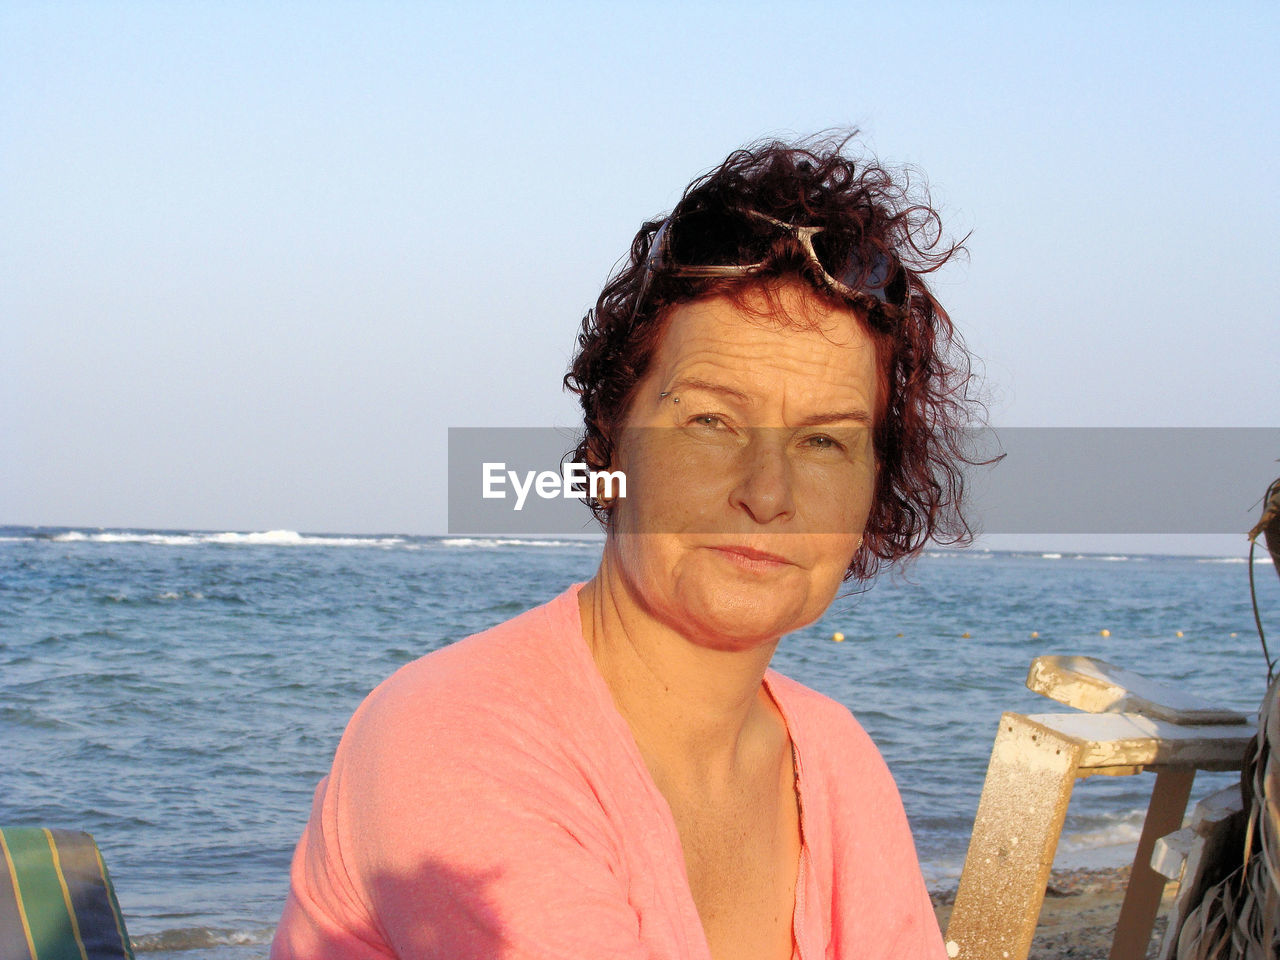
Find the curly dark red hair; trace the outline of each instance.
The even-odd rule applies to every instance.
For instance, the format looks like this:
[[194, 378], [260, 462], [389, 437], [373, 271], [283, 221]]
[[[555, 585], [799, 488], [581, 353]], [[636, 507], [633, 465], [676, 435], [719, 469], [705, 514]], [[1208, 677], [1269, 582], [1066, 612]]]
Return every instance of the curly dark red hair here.
[[[896, 177], [878, 162], [845, 155], [854, 134], [791, 144], [775, 141], [752, 144], [731, 154], [720, 166], [691, 183], [675, 210], [751, 210], [787, 223], [818, 226], [852, 244], [861, 263], [869, 264], [886, 255], [905, 272], [909, 295], [904, 306], [892, 306], [865, 295], [847, 304], [863, 319], [876, 347], [881, 395], [873, 432], [879, 466], [877, 486], [862, 545], [853, 558], [845, 578], [870, 579], [884, 562], [893, 563], [917, 555], [926, 542], [970, 543], [973, 534], [962, 512], [963, 467], [976, 461], [965, 451], [965, 429], [980, 419], [981, 405], [971, 397], [971, 360], [948, 316], [923, 279], [962, 251], [961, 244], [943, 242], [940, 218], [927, 199], [913, 198], [907, 176]], [[742, 279], [680, 277], [647, 269], [649, 250], [664, 219], [646, 222], [633, 240], [628, 261], [606, 284], [595, 306], [584, 318], [565, 386], [581, 398], [586, 434], [570, 456], [595, 471], [608, 468], [637, 384], [645, 375], [661, 341], [670, 311], [677, 305], [721, 294], [736, 298], [774, 278], [800, 275], [821, 296], [833, 299], [793, 240], [781, 237], [761, 271]], [[607, 529], [609, 507], [593, 500], [592, 509]]]

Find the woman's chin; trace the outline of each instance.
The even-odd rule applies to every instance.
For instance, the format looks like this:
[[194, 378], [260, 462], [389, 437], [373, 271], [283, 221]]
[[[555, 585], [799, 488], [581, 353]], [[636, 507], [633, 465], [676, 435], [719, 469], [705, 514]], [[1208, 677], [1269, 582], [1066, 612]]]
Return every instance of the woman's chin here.
[[813, 618], [804, 616], [804, 598], [787, 596], [784, 592], [718, 585], [714, 589], [694, 590], [692, 596], [678, 596], [678, 602], [668, 619], [671, 625], [699, 644], [715, 649], [728, 650], [744, 650], [775, 642], [782, 636], [803, 626]]

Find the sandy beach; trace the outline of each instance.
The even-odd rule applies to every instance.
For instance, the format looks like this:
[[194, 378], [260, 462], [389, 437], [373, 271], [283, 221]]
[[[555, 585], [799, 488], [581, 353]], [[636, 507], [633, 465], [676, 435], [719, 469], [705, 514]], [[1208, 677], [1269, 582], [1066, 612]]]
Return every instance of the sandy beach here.
[[[1129, 866], [1100, 869], [1056, 869], [1052, 873], [1029, 960], [1105, 960], [1108, 956], [1129, 872]], [[1169, 884], [1146, 957], [1153, 958], [1158, 954], [1168, 906], [1176, 890], [1176, 884]], [[940, 925], [945, 932], [952, 906], [955, 890], [934, 897], [934, 904]]]

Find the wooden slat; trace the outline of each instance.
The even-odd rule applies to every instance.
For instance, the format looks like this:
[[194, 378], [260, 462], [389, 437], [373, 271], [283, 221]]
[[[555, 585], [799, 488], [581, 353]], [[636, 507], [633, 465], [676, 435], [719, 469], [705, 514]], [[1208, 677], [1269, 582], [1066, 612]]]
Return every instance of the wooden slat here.
[[1066, 705], [1092, 713], [1137, 713], [1183, 725], [1212, 724], [1250, 724], [1253, 719], [1239, 712], [1219, 708], [1187, 692], [1147, 679], [1136, 673], [1099, 659], [1081, 656], [1044, 655], [1032, 660], [1026, 683], [1029, 689]]
[[1166, 765], [1222, 770], [1240, 769], [1246, 747], [1254, 732], [1253, 728], [1234, 724], [1185, 726], [1136, 714], [1079, 714], [1027, 714], [1025, 719], [1057, 734], [1080, 742], [1082, 748], [1078, 767], [1081, 776], [1109, 767], [1143, 767]]
[[1186, 863], [1194, 847], [1200, 838], [1196, 831], [1189, 826], [1159, 838], [1153, 848], [1151, 867], [1167, 880], [1173, 881], [1180, 880]]
[[1108, 960], [1141, 960], [1145, 955], [1167, 880], [1151, 867], [1152, 853], [1156, 840], [1180, 827], [1195, 776], [1195, 768], [1171, 768], [1165, 767], [1158, 773], [1132, 866]]
[[961, 960], [1025, 960], [1031, 944], [1074, 781], [1081, 742], [1059, 734], [1016, 713], [1005, 713], [1000, 721], [955, 902], [947, 929], [948, 949], [954, 944]]
[[1178, 893], [1170, 910], [1159, 954], [1160, 960], [1173, 960], [1176, 954], [1177, 942], [1186, 917], [1202, 900], [1205, 889], [1221, 877], [1225, 850], [1228, 868], [1238, 865], [1242, 858], [1243, 840], [1247, 820], [1238, 786], [1232, 786], [1202, 799], [1193, 810], [1190, 826], [1164, 839], [1163, 850], [1160, 843], [1153, 855], [1153, 868], [1158, 859], [1164, 859], [1167, 877], [1178, 853], [1184, 853]]

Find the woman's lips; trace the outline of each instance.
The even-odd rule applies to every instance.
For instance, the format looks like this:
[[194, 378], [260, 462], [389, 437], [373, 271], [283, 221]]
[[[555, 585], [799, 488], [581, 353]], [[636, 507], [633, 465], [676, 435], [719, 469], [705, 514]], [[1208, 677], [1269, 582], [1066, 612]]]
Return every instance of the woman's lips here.
[[741, 565], [755, 569], [766, 569], [791, 564], [787, 558], [778, 555], [748, 547], [740, 546], [713, 546], [712, 549], [723, 554]]

